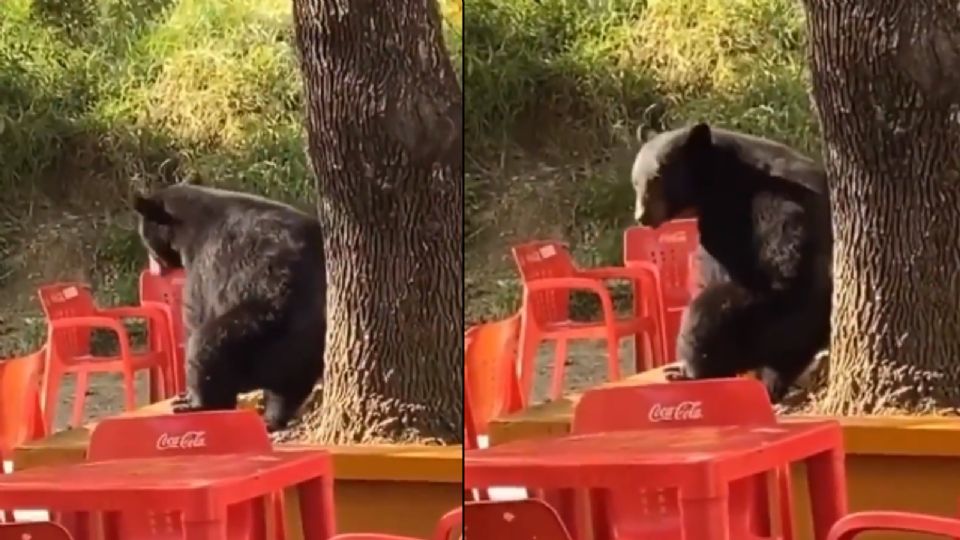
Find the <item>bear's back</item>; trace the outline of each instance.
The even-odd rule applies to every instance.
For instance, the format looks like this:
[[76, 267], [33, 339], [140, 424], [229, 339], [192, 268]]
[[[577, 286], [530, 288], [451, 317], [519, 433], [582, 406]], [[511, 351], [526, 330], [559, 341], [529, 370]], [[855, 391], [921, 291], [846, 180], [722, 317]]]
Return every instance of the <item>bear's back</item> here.
[[[826, 177], [822, 166], [810, 157], [780, 142], [732, 130], [716, 127], [710, 127], [713, 143], [722, 148], [733, 150], [747, 164], [773, 176], [797, 183], [818, 193], [827, 193]], [[689, 134], [692, 126], [686, 126], [657, 134], [644, 142], [635, 160], [633, 174], [634, 178], [647, 178], [658, 169], [660, 163], [668, 158], [671, 152], [684, 142]]]
[[782, 143], [744, 133], [718, 128], [711, 128], [714, 142], [719, 146], [734, 149], [743, 161], [766, 172], [772, 176], [796, 182], [820, 194], [827, 193], [826, 177], [822, 165], [806, 155]]
[[291, 206], [254, 195], [207, 187], [185, 185], [169, 195], [168, 202], [200, 230], [194, 237], [197, 243], [188, 273], [186, 301], [190, 303], [197, 323], [224, 312], [241, 301], [258, 300], [273, 307], [278, 317], [287, 311], [291, 303], [325, 293], [325, 263], [320, 225], [315, 218]]

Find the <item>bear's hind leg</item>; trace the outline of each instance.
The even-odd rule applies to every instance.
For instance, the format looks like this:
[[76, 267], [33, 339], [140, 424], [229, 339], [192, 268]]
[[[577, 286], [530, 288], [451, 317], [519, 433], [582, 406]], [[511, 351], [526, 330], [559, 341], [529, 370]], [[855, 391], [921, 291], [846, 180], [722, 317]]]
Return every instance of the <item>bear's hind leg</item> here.
[[205, 322], [191, 334], [187, 346], [186, 384], [188, 392], [175, 400], [173, 411], [179, 413], [203, 410], [226, 410], [236, 408], [238, 393], [254, 389], [251, 381], [254, 364], [263, 353], [263, 321], [269, 307], [260, 302], [245, 302]]
[[775, 367], [765, 366], [759, 370], [761, 380], [767, 388], [771, 403], [776, 404], [781, 402], [794, 384], [804, 372], [810, 363], [797, 362], [795, 363], [788, 363]]
[[712, 285], [703, 290], [684, 311], [677, 340], [677, 358], [679, 365], [666, 369], [666, 379], [674, 381], [732, 377], [753, 368], [749, 334], [756, 302], [750, 292], [731, 282]]
[[173, 412], [180, 413], [208, 410], [227, 410], [237, 408], [237, 394], [241, 391], [235, 371], [230, 365], [232, 359], [225, 351], [211, 343], [211, 337], [216, 335], [219, 325], [205, 325], [192, 335], [187, 344], [186, 392], [173, 401]]
[[299, 381], [294, 386], [286, 388], [281, 392], [264, 389], [264, 411], [263, 415], [268, 431], [272, 432], [284, 429], [297, 414], [313, 389], [314, 383], [304, 384], [304, 381]]

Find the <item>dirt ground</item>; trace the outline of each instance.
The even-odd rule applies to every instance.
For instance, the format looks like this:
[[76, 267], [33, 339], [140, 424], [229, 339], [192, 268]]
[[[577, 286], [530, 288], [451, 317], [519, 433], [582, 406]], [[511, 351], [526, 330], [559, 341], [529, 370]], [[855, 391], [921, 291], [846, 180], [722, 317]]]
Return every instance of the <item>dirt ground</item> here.
[[[90, 382], [85, 401], [85, 407], [84, 424], [94, 419], [117, 414], [123, 411], [123, 394], [122, 377], [118, 374], [95, 374], [90, 376]], [[68, 425], [74, 403], [75, 383], [73, 377], [67, 377], [62, 384], [57, 407], [54, 426], [57, 431], [65, 429]], [[137, 376], [135, 386], [138, 406], [146, 405], [149, 401], [148, 384], [148, 374], [144, 371]]]
[[[603, 341], [581, 341], [570, 343], [568, 347], [568, 356], [565, 374], [564, 393], [579, 391], [606, 382], [606, 349]], [[538, 355], [532, 402], [539, 403], [547, 400], [552, 375], [553, 357], [553, 345], [548, 343], [541, 346]], [[620, 364], [621, 376], [625, 377], [635, 373], [633, 339], [623, 339], [620, 344]]]
[[[606, 356], [604, 344], [600, 341], [582, 341], [570, 343], [565, 378], [565, 392], [578, 391], [604, 382], [606, 377]], [[123, 408], [121, 376], [112, 374], [91, 375], [85, 406], [84, 422], [121, 412]], [[547, 400], [552, 371], [553, 347], [549, 342], [539, 349], [533, 400], [538, 403]], [[56, 415], [55, 430], [66, 429], [72, 411], [75, 387], [73, 377], [65, 379], [61, 390]], [[621, 370], [623, 377], [634, 373], [632, 339], [623, 339], [620, 348]], [[140, 406], [148, 404], [148, 375], [144, 371], [136, 379], [137, 402]]]

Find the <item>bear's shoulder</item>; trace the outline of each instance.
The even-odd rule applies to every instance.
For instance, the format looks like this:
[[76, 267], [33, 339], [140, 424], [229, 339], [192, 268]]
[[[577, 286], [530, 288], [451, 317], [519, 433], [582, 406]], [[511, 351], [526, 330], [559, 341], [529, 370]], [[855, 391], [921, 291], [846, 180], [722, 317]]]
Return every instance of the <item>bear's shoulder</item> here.
[[743, 162], [766, 173], [771, 179], [782, 179], [799, 185], [820, 194], [825, 194], [827, 189], [825, 172], [821, 164], [810, 157], [782, 143], [761, 137], [722, 128], [711, 128], [714, 144], [721, 148], [732, 150]]

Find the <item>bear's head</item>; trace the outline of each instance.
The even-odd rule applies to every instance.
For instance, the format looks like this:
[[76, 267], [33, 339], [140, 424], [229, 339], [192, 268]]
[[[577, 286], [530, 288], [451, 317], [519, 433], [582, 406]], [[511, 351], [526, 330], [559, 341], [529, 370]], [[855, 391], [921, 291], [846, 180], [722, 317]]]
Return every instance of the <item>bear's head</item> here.
[[708, 180], [715, 150], [710, 127], [704, 122], [689, 128], [657, 133], [642, 127], [638, 129], [637, 136], [642, 145], [635, 160], [632, 171], [632, 181], [636, 194], [635, 218], [643, 226], [657, 227], [668, 220], [696, 216], [704, 182]]
[[144, 195], [138, 194], [134, 196], [133, 207], [139, 216], [139, 233], [144, 244], [154, 259], [163, 267], [167, 269], [183, 268], [183, 262], [180, 252], [177, 247], [177, 230], [181, 223], [168, 209], [162, 193], [151, 195]]

